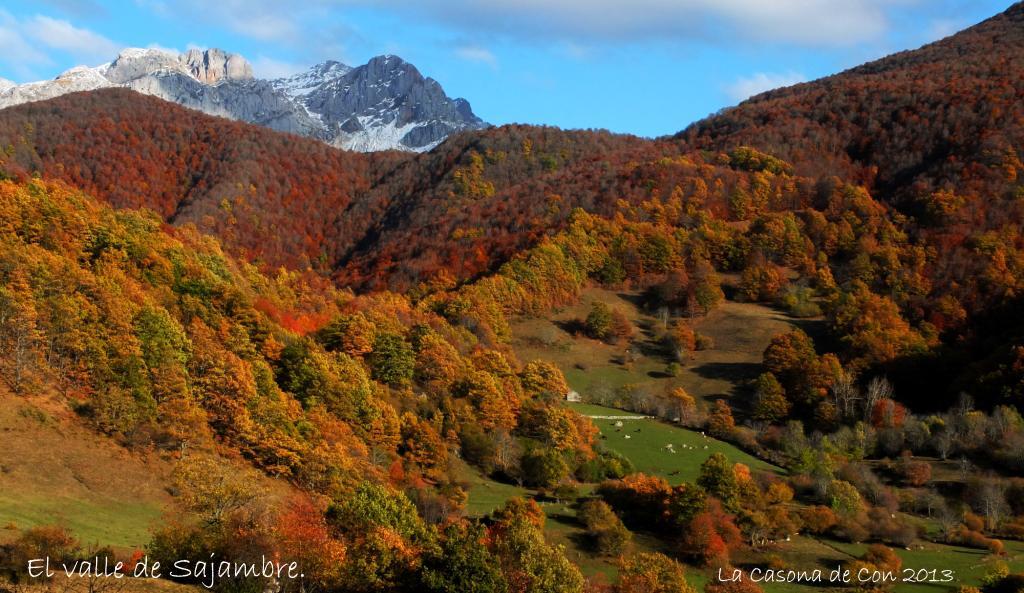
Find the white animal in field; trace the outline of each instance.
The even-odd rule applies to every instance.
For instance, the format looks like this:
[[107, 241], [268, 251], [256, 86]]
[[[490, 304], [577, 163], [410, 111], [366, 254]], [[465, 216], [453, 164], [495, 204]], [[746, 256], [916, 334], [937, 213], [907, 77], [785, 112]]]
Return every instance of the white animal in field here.
[[631, 435], [624, 435], [625, 439], [631, 439]]

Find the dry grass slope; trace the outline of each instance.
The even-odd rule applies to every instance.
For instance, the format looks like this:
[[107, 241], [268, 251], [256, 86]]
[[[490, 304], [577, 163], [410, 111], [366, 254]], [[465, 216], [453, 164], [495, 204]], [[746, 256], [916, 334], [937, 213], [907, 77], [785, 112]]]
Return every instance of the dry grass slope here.
[[40, 524], [64, 524], [85, 544], [111, 545], [121, 549], [141, 549], [149, 540], [149, 528], [161, 515], [163, 507], [172, 501], [166, 487], [170, 465], [154, 456], [129, 452], [74, 422], [71, 411], [42, 397], [17, 397], [0, 387], [0, 539], [10, 539], [21, 529]]

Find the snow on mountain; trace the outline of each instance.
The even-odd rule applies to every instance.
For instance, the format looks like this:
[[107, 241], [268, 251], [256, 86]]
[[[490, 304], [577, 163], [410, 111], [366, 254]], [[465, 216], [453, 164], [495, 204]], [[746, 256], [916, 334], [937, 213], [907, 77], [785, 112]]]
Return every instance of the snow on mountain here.
[[488, 125], [474, 115], [466, 100], [449, 98], [437, 82], [424, 76], [411, 64], [392, 54], [372, 58], [367, 64], [353, 68], [337, 62], [326, 62], [313, 67], [307, 72], [274, 82], [275, 88], [283, 90], [324, 126], [327, 141], [334, 145], [352, 150], [369, 151], [391, 149], [422, 151], [430, 150], [450, 134], [461, 130], [482, 128]]
[[78, 66], [51, 80], [18, 85], [0, 78], [0, 108], [27, 102], [49, 99], [65, 93], [121, 86], [215, 115], [249, 122], [288, 132], [314, 137], [341, 148], [360, 151], [390, 150], [423, 151], [433, 148], [453, 132], [484, 127], [488, 125], [474, 115], [465, 99], [450, 99], [436, 81], [422, 76], [413, 65], [396, 56], [379, 56], [355, 68], [336, 61], [326, 61], [296, 75], [272, 80], [254, 79], [252, 66], [242, 57], [219, 49], [191, 50], [182, 55], [158, 49], [127, 48], [111, 62], [92, 68]]
[[99, 72], [104, 67], [92, 68], [77, 66], [63, 73], [53, 80], [29, 83], [0, 88], [0, 109], [23, 103], [50, 99], [67, 93], [92, 90], [108, 87], [115, 86]]
[[274, 87], [293, 97], [305, 96], [317, 88], [327, 83], [343, 76], [353, 69], [349, 66], [337, 61], [326, 61], [312, 67], [307, 71], [290, 76], [276, 79], [271, 82]]
[[151, 75], [171, 73], [173, 72], [185, 75], [190, 75], [187, 66], [180, 60], [178, 55], [167, 51], [155, 49], [127, 48], [121, 52], [113, 62], [96, 68], [102, 75], [115, 85], [124, 84], [136, 79]]

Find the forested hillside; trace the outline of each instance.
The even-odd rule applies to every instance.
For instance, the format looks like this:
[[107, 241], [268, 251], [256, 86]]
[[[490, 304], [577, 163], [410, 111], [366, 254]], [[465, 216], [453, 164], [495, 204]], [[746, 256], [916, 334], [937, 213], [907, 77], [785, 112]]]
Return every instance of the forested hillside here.
[[[157, 527], [148, 552], [166, 561], [215, 554], [239, 559], [278, 555], [306, 558], [310, 585], [360, 590], [400, 587], [417, 590], [422, 579], [459, 579], [444, 568], [460, 557], [440, 547], [477, 542], [457, 554], [485, 554], [489, 578], [504, 580], [521, 571], [550, 571], [533, 577], [570, 582], [580, 576], [558, 549], [544, 544], [527, 509], [512, 508], [496, 529], [491, 548], [483, 549], [478, 526], [458, 522], [441, 531], [431, 525], [458, 516], [467, 495], [458, 481], [451, 445], [462, 440], [467, 457], [475, 442], [489, 462], [531, 484], [546, 477], [519, 453], [520, 439], [530, 445], [525, 458], [548, 459], [557, 448], [560, 472], [590, 463], [597, 477], [622, 473], [594, 448], [594, 429], [588, 420], [554, 403], [567, 391], [560, 372], [542, 361], [524, 364], [398, 294], [382, 293], [359, 297], [336, 290], [317, 277], [283, 270], [271, 278], [223, 254], [216, 241], [188, 229], [171, 231], [151, 214], [111, 209], [64, 185], [37, 181], [20, 184], [5, 181], [0, 183], [3, 287], [0, 291], [4, 380], [15, 393], [67, 402], [89, 426], [128, 447], [156, 451], [176, 461], [174, 490], [185, 513]], [[244, 458], [261, 471], [295, 485], [303, 494], [275, 503], [248, 474], [229, 466], [221, 456]], [[61, 532], [27, 530], [0, 566], [16, 578], [25, 568], [17, 559], [37, 545], [54, 545]], [[541, 566], [524, 565], [537, 559], [520, 556], [523, 546], [545, 559]]]
[[[1021, 365], [1015, 350], [1024, 332], [1019, 313], [1024, 219], [1024, 186], [1021, 181], [1021, 149], [1024, 139], [1024, 5], [1017, 3], [1001, 14], [947, 38], [917, 50], [902, 52], [824, 79], [765, 93], [688, 128], [675, 137], [687, 149], [724, 150], [737, 144], [749, 144], [792, 162], [798, 173], [820, 177], [835, 175], [863, 184], [878, 201], [891, 205], [907, 217], [901, 226], [922, 250], [924, 271], [931, 284], [916, 304], [902, 304], [907, 312], [930, 308], [925, 317], [961, 309], [968, 326], [944, 340], [949, 347], [937, 361], [917, 360], [893, 371], [905, 381], [917, 382], [925, 390], [975, 391], [979, 381], [1007, 395], [1020, 387], [996, 386]], [[997, 308], [974, 328], [969, 318], [987, 308]]]
[[1019, 2], [1003, 13], [947, 38], [915, 50], [901, 52], [829, 77], [764, 93], [686, 128], [675, 137], [690, 149], [720, 150], [739, 144], [752, 145], [793, 163], [798, 173], [814, 176], [837, 175], [861, 184], [907, 212], [942, 215], [961, 207], [955, 200], [933, 196], [937, 192], [951, 192], [959, 196], [998, 199], [1015, 187], [1016, 171], [1021, 167], [1018, 151], [1024, 131], [1021, 126], [1024, 90], [1024, 7]]

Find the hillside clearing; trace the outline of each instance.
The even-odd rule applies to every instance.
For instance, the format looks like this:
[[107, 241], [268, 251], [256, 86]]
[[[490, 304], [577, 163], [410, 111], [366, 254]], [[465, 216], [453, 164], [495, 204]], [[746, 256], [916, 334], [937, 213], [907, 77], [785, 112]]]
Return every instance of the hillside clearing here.
[[[751, 470], [778, 473], [780, 469], [743, 451], [732, 445], [697, 432], [652, 419], [645, 419], [639, 415], [633, 415], [637, 420], [615, 420], [592, 418], [592, 422], [601, 430], [601, 444], [611, 450], [623, 455], [633, 463], [637, 471], [663, 477], [672, 484], [692, 482], [699, 476], [701, 464], [714, 453], [722, 453], [733, 462], [749, 466]], [[614, 415], [623, 413], [615, 409], [589, 404], [566, 403], [570, 407], [583, 415]]]
[[[541, 359], [551, 361], [563, 371], [570, 386], [582, 395], [584, 401], [605, 401], [624, 389], [657, 394], [681, 387], [705, 405], [719, 398], [744, 397], [747, 382], [761, 372], [762, 354], [773, 336], [799, 327], [814, 337], [822, 335], [823, 323], [820, 319], [803, 320], [791, 318], [782, 312], [762, 304], [725, 301], [707, 315], [693, 320], [695, 331], [711, 339], [711, 348], [690, 353], [677, 377], [666, 373], [666, 367], [671, 360], [655, 336], [660, 321], [638, 306], [639, 294], [592, 287], [584, 290], [578, 303], [560, 310], [548, 318], [521, 319], [513, 325], [514, 347], [521, 360]], [[574, 324], [585, 317], [596, 300], [622, 311], [639, 330], [632, 344], [609, 344], [573, 334]]]
[[71, 412], [55, 408], [49, 400], [17, 397], [4, 390], [0, 392], [0, 494], [0, 539], [10, 539], [21, 529], [40, 524], [64, 524], [86, 545], [109, 545], [122, 549], [142, 549], [149, 540], [149, 531], [172, 500], [165, 487], [171, 465], [151, 454], [132, 453], [71, 422], [67, 416]]

